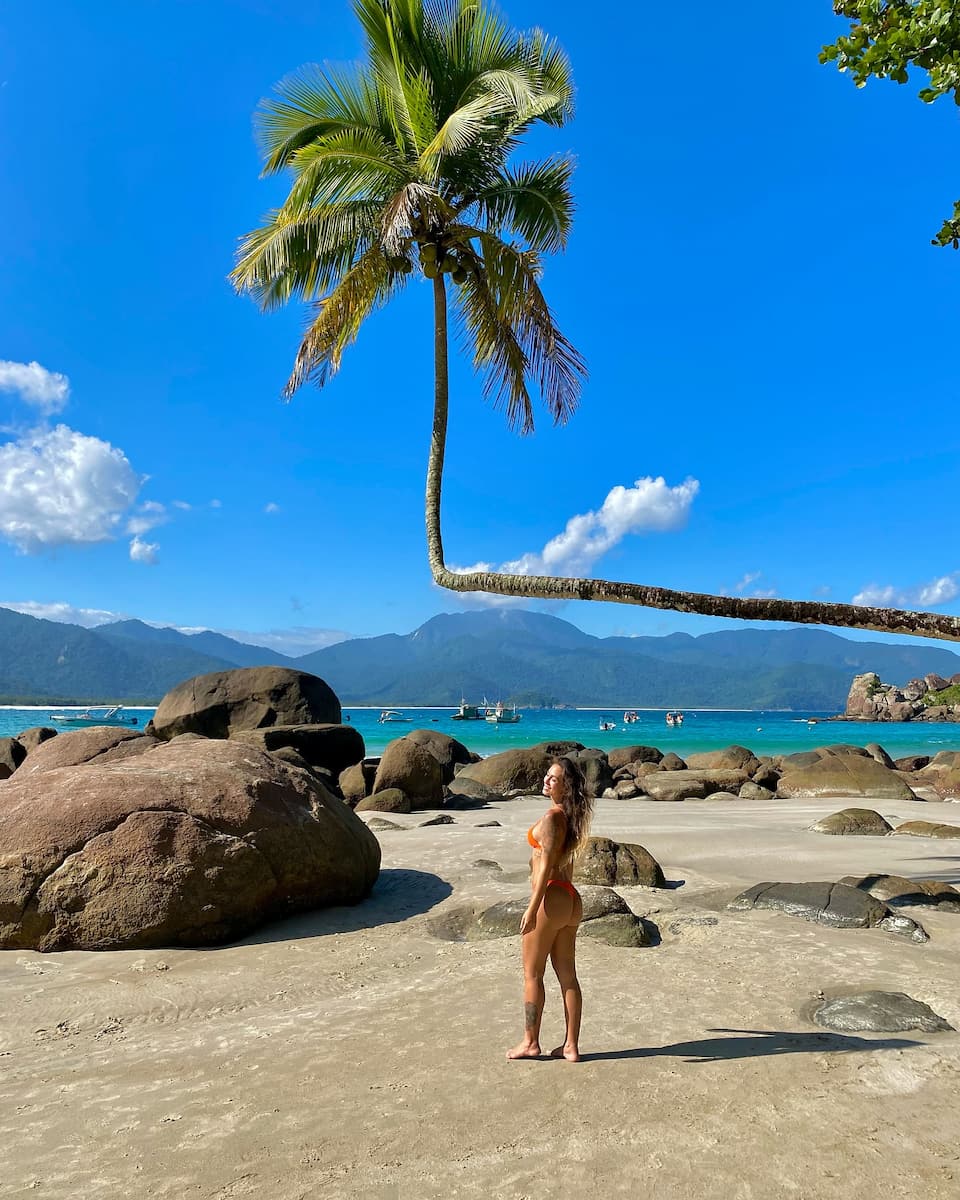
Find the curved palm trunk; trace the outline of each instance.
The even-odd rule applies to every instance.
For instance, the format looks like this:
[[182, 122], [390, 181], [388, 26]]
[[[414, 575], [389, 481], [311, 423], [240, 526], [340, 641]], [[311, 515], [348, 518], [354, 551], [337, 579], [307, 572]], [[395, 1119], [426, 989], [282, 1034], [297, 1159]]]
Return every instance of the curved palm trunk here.
[[442, 274], [434, 280], [434, 323], [435, 388], [433, 423], [426, 481], [425, 509], [428, 558], [433, 579], [439, 586], [458, 592], [485, 592], [531, 599], [606, 601], [726, 618], [807, 623], [960, 641], [960, 618], [946, 615], [842, 604], [767, 598], [728, 597], [596, 579], [512, 575], [485, 572], [453, 573], [444, 564], [440, 518], [441, 495], [449, 396], [446, 288]]

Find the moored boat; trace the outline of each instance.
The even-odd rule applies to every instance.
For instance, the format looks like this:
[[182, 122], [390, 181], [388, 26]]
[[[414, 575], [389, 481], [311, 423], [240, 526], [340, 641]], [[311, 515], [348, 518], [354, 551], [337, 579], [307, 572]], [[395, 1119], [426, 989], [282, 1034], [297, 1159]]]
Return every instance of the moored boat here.
[[483, 720], [486, 715], [486, 709], [482, 707], [468, 704], [464, 698], [461, 698], [459, 708], [457, 712], [451, 715], [451, 720]]
[[404, 716], [403, 713], [397, 710], [382, 710], [378, 719], [378, 723], [412, 723], [413, 718]]
[[518, 723], [521, 719], [521, 715], [517, 710], [515, 704], [511, 706], [505, 706], [502, 702], [498, 701], [492, 709], [488, 709], [485, 715], [485, 721], [493, 723]]
[[135, 716], [125, 714], [122, 705], [66, 711], [52, 712], [47, 717], [53, 723], [84, 727], [103, 726], [137, 726], [140, 720]]

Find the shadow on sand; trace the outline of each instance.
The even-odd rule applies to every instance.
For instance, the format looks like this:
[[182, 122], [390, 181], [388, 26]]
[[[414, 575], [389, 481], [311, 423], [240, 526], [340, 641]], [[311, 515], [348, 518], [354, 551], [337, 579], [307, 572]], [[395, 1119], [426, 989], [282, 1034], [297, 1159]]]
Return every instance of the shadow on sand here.
[[796, 1053], [845, 1053], [909, 1048], [926, 1044], [901, 1038], [888, 1037], [872, 1039], [828, 1033], [791, 1033], [769, 1030], [739, 1030], [715, 1029], [707, 1032], [729, 1035], [659, 1046], [585, 1053], [580, 1057], [583, 1062], [668, 1056], [682, 1058], [684, 1062], [701, 1064], [740, 1059]]
[[451, 895], [454, 888], [447, 882], [434, 874], [416, 870], [389, 868], [381, 870], [369, 897], [355, 905], [324, 908], [274, 921], [230, 945], [251, 945], [353, 932], [399, 922], [428, 911]]

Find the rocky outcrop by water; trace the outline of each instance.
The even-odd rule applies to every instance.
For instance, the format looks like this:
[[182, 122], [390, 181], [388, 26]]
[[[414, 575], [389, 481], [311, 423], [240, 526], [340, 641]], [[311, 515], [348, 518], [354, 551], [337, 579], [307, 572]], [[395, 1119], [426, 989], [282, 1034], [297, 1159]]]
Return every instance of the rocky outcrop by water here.
[[848, 695], [844, 716], [839, 720], [877, 721], [960, 721], [960, 673], [947, 678], [932, 673], [912, 680], [901, 688], [891, 684], [883, 684], [876, 673], [868, 672], [855, 676]]

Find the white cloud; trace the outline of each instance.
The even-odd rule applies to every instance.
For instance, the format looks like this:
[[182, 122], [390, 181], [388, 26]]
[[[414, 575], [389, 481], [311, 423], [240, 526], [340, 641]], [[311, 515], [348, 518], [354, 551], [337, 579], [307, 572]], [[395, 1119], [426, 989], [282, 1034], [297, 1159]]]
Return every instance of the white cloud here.
[[222, 502], [218, 499], [212, 499], [210, 502], [210, 507], [217, 509], [222, 508]]
[[164, 523], [169, 519], [164, 505], [154, 501], [147, 501], [138, 508], [137, 513], [128, 519], [126, 527], [127, 532], [136, 535], [142, 534]]
[[150, 565], [156, 565], [159, 544], [142, 541], [138, 536], [134, 536], [130, 543], [129, 554], [131, 561]]
[[214, 631], [241, 642], [278, 651], [291, 657], [298, 657], [319, 649], [351, 639], [352, 635], [343, 631], [301, 626], [273, 629], [264, 632], [227, 629]]
[[77, 625], [87, 628], [94, 628], [100, 625], [128, 619], [126, 614], [97, 609], [77, 608], [65, 602], [0, 601], [0, 608], [5, 608], [40, 619]]
[[65, 375], [47, 370], [37, 362], [23, 363], [0, 359], [0, 390], [17, 394], [22, 400], [40, 410], [43, 415], [48, 416], [61, 411], [69, 399], [69, 380]]
[[276, 514], [281, 511], [280, 506], [274, 502], [270, 502], [265, 505], [264, 510], [265, 514]]
[[101, 440], [78, 433], [62, 424], [51, 429], [37, 431], [0, 446], [0, 536], [25, 553], [35, 553], [46, 547], [102, 542], [116, 536], [123, 514], [135, 501], [141, 482], [122, 451]]
[[192, 507], [190, 503], [180, 500], [173, 500], [172, 506], [183, 511], [191, 511]]
[[865, 587], [852, 598], [853, 605], [873, 607], [885, 607], [907, 609], [924, 609], [938, 606], [954, 599], [960, 592], [958, 582], [960, 571], [936, 578], [928, 583], [901, 588], [890, 585], [882, 586], [872, 583]]
[[[643, 477], [628, 489], [619, 484], [609, 492], [600, 509], [571, 517], [562, 532], [553, 538], [538, 552], [529, 552], [496, 568], [488, 564], [476, 564], [472, 567], [451, 567], [457, 574], [480, 570], [493, 570], [509, 574], [573, 577], [588, 575], [595, 562], [630, 534], [675, 531], [685, 524], [693, 501], [699, 489], [699, 481], [689, 478], [677, 487], [669, 487], [663, 478]], [[507, 597], [484, 596], [482, 602], [493, 605], [517, 602]]]

